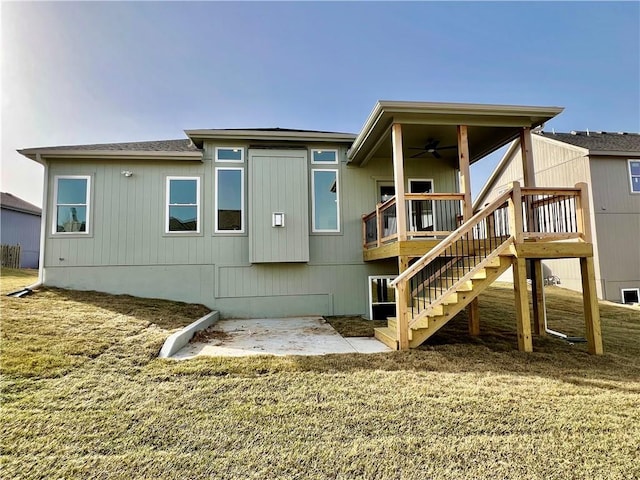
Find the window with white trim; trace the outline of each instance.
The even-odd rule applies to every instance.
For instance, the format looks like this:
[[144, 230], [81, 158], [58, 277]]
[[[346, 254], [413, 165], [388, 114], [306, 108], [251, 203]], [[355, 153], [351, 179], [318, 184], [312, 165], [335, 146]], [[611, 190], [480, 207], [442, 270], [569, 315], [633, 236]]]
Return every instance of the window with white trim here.
[[334, 149], [324, 150], [326, 149], [313, 149], [311, 152], [311, 164], [338, 164], [338, 151]]
[[215, 147], [215, 162], [244, 163], [244, 148], [240, 147]]
[[215, 190], [216, 194], [215, 221], [215, 233], [244, 233], [245, 229], [245, 210], [244, 187], [244, 168], [220, 167], [215, 168]]
[[311, 187], [312, 195], [312, 232], [340, 232], [339, 204], [339, 173], [337, 169], [312, 169]]
[[629, 160], [628, 163], [630, 181], [631, 193], [640, 193], [640, 160]]
[[64, 234], [68, 233], [85, 234], [89, 233], [90, 199], [90, 190], [91, 176], [56, 176], [54, 190], [55, 206], [53, 228], [53, 234]]
[[200, 233], [200, 177], [186, 177], [172, 176], [167, 178], [166, 187], [166, 197], [167, 201], [166, 210], [166, 214], [165, 233]]

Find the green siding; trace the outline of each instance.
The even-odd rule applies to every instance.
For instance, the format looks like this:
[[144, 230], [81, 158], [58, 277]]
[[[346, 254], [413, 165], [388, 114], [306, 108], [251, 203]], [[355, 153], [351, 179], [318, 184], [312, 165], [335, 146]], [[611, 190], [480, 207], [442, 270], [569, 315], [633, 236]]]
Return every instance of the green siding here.
[[[291, 150], [287, 152], [300, 160], [295, 167], [287, 161], [275, 161], [279, 174], [256, 170], [247, 145], [236, 142], [223, 144], [206, 142], [204, 162], [192, 161], [160, 162], [131, 160], [111, 161], [53, 161], [50, 166], [47, 237], [45, 253], [46, 283], [53, 286], [155, 297], [201, 303], [218, 310], [226, 317], [260, 317], [311, 314], [364, 314], [368, 311], [367, 276], [397, 273], [397, 263], [393, 260], [365, 264], [362, 259], [361, 216], [373, 210], [377, 201], [376, 182], [393, 180], [391, 159], [374, 157], [366, 167], [345, 166], [346, 148], [337, 146], [341, 163], [325, 167], [339, 169], [340, 219], [340, 233], [296, 233], [293, 248], [287, 243], [298, 259], [304, 252], [304, 242], [308, 247], [309, 262], [251, 264], [250, 243], [264, 238], [255, 225], [258, 196], [273, 192], [272, 186], [257, 183], [258, 177], [272, 183], [276, 177], [287, 181], [276, 190], [288, 191], [288, 184], [299, 184], [293, 195], [302, 200], [295, 206], [305, 213], [305, 221], [310, 222], [310, 167], [307, 151]], [[91, 231], [88, 236], [51, 236], [51, 208], [54, 176], [63, 174], [92, 175]], [[165, 197], [166, 177], [180, 175], [201, 177], [201, 234], [173, 235], [164, 233]], [[241, 234], [214, 234], [215, 166], [232, 166], [245, 168], [246, 232]], [[457, 172], [452, 164], [432, 159], [406, 159], [406, 178], [433, 178], [436, 192], [458, 191]], [[214, 163], [214, 149], [216, 145], [239, 146], [247, 149], [244, 164]], [[281, 255], [279, 238], [271, 237], [265, 244], [277, 250], [261, 254]], [[269, 228], [263, 229], [271, 233], [271, 204], [264, 203], [260, 218], [268, 214]], [[128, 178], [121, 174], [122, 170], [132, 170], [133, 176]], [[287, 206], [287, 228], [292, 218]], [[249, 179], [256, 184], [249, 194]], [[279, 170], [286, 163], [286, 174]], [[308, 145], [309, 150], [319, 145]]]
[[[263, 150], [251, 149], [249, 155], [249, 175], [250, 261], [255, 263], [260, 262], [307, 262], [309, 258], [309, 243], [308, 239], [309, 229], [308, 202], [309, 194], [307, 180], [307, 150]], [[272, 227], [272, 216], [273, 212], [285, 212], [285, 227]]]

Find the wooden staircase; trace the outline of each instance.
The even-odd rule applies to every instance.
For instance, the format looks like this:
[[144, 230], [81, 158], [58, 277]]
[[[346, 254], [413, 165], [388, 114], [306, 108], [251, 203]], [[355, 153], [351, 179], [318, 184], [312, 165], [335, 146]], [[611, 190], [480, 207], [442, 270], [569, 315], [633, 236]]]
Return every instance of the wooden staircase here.
[[[423, 343], [470, 303], [474, 299], [490, 286], [495, 280], [511, 266], [511, 259], [507, 256], [496, 256], [483, 267], [473, 273], [471, 280], [463, 281], [454, 291], [443, 298], [440, 304], [428, 310], [428, 312], [417, 321], [411, 324], [408, 332], [410, 348], [414, 348]], [[389, 317], [387, 327], [375, 328], [374, 333], [376, 338], [394, 350], [398, 349], [397, 333], [398, 327], [396, 317]], [[412, 296], [411, 302], [412, 306], [421, 299]], [[458, 271], [454, 280], [458, 281], [463, 272]]]
[[394, 350], [417, 347], [431, 336], [482, 293], [503, 273], [512, 265], [509, 248], [515, 240], [510, 231], [514, 228], [505, 220], [518, 214], [513, 204], [510, 191], [499, 197], [490, 205], [475, 215], [403, 272], [391, 283], [396, 289], [396, 316], [388, 319], [387, 327], [375, 328], [375, 337]]

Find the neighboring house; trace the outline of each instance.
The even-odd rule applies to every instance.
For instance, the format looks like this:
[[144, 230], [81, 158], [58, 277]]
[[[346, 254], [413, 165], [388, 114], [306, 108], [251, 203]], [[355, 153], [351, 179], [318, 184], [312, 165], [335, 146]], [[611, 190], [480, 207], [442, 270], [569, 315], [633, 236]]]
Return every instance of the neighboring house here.
[[[617, 302], [638, 303], [640, 287], [640, 134], [603, 132], [575, 131], [568, 133], [554, 133], [539, 131], [532, 135], [532, 141], [536, 186], [572, 186], [583, 181], [589, 185], [590, 197], [590, 212], [593, 237], [597, 290], [599, 298]], [[509, 187], [514, 180], [522, 181], [523, 177], [519, 148], [514, 144], [507, 152], [484, 186], [474, 204], [481, 206]], [[581, 274], [578, 262], [573, 259], [545, 260], [545, 275], [561, 282], [561, 286], [581, 292]]]
[[2, 192], [0, 195], [0, 244], [5, 245], [20, 245], [21, 249], [20, 264], [20, 268], [38, 268], [40, 247], [41, 209], [9, 193]]
[[[419, 345], [463, 308], [469, 307], [472, 333], [479, 329], [476, 297], [501, 273], [512, 265], [520, 282], [516, 294], [519, 348], [530, 352], [532, 347], [523, 263], [532, 250], [523, 241], [522, 221], [505, 205], [522, 202], [528, 193], [512, 190], [490, 209], [473, 216], [469, 166], [518, 137], [527, 146], [533, 129], [556, 116], [563, 108], [546, 107], [378, 101], [359, 134], [286, 129], [221, 129], [187, 130], [185, 140], [32, 148], [19, 152], [45, 166], [45, 236], [41, 279], [46, 285], [202, 303], [228, 317], [368, 314], [388, 316], [389, 305], [395, 304], [396, 318], [375, 334], [392, 347], [403, 349]], [[584, 262], [586, 286], [591, 286], [591, 246], [582, 228], [565, 231], [563, 238], [583, 239], [583, 243], [554, 245], [554, 251]], [[589, 351], [601, 353], [597, 302], [589, 311]], [[568, 194], [578, 201], [582, 194], [573, 190]]]

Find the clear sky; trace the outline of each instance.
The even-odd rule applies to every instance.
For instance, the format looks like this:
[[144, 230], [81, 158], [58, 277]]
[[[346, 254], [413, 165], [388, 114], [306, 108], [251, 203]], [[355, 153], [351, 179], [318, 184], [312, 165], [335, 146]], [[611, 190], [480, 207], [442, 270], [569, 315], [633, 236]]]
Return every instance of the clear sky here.
[[[263, 3], [164, 3], [13, 3], [3, 2], [0, 7], [2, 42], [1, 188], [41, 206], [42, 168], [16, 153], [17, 148], [56, 145], [185, 138], [183, 129], [202, 128], [276, 127], [358, 132], [377, 99], [563, 106], [566, 111], [545, 127], [557, 131], [586, 130], [640, 132], [640, 2], [543, 2], [449, 3], [441, 2]], [[475, 195], [499, 159], [495, 155], [472, 167], [472, 187]]]

